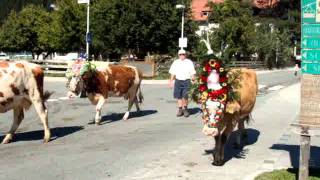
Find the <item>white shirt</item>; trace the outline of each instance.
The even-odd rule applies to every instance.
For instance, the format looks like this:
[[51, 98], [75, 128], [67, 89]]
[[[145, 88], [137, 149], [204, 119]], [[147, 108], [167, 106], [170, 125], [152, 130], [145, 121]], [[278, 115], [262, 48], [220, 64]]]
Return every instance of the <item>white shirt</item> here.
[[174, 61], [170, 68], [169, 72], [171, 75], [175, 75], [175, 78], [179, 80], [186, 80], [191, 78], [193, 74], [194, 76], [196, 73], [193, 62], [191, 60], [187, 59], [181, 60], [182, 59], [178, 59]]

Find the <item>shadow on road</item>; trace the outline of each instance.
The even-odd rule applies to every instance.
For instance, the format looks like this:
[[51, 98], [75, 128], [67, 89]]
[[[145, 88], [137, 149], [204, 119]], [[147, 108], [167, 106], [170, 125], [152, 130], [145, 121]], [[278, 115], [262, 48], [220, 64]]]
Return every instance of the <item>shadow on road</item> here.
[[[292, 167], [297, 168], [299, 167], [299, 162], [300, 146], [298, 145], [277, 144], [276, 144], [274, 144], [270, 149], [286, 151], [288, 151], [290, 155], [290, 158]], [[311, 146], [310, 151], [310, 157], [309, 166], [312, 167], [320, 167], [320, 147], [315, 146]]]
[[[51, 141], [55, 140], [62, 137], [72, 134], [85, 128], [81, 126], [70, 126], [68, 127], [59, 127], [51, 128]], [[42, 130], [35, 130], [37, 131], [33, 131], [17, 133], [14, 135], [13, 142], [20, 141], [29, 141], [38, 140], [42, 140], [44, 136], [44, 131]], [[4, 136], [0, 136], [1, 141], [3, 140]]]
[[188, 110], [190, 114], [190, 115], [194, 115], [198, 113], [201, 113], [201, 109], [197, 107], [195, 108], [189, 108]]
[[[235, 148], [234, 143], [235, 145], [236, 139], [236, 135], [238, 132], [236, 131], [232, 133], [225, 147], [225, 152], [224, 150], [225, 156], [225, 163], [226, 163], [233, 158], [245, 158], [248, 153], [248, 149], [244, 149], [245, 146], [255, 144], [258, 140], [260, 133], [259, 131], [254, 129], [249, 128], [245, 130], [247, 130], [248, 136], [247, 142], [243, 146], [239, 148]], [[203, 155], [209, 155], [209, 154], [213, 155], [214, 150], [205, 150], [205, 154]], [[214, 142], [214, 139], [211, 140]]]
[[[122, 120], [122, 119], [124, 115], [124, 113], [114, 113], [104, 116], [102, 116], [101, 123], [101, 125], [110, 123], [115, 122], [121, 120]], [[155, 114], [159, 111], [156, 110], [143, 110], [139, 112], [133, 111], [135, 112], [130, 112], [130, 115], [128, 120], [130, 120], [134, 118], [142, 117], [150, 115]]]

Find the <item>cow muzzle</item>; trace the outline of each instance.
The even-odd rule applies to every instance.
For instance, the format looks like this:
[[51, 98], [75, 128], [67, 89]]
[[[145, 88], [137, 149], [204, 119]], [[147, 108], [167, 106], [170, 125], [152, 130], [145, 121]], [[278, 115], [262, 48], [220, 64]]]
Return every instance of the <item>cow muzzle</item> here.
[[70, 91], [68, 91], [67, 96], [69, 98], [75, 98], [77, 96], [74, 92]]

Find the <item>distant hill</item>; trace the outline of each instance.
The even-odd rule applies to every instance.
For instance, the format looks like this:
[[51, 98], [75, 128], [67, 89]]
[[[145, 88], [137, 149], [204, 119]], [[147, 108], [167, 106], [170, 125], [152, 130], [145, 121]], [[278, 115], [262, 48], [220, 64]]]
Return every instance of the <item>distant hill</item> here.
[[50, 4], [55, 0], [0, 0], [0, 23], [5, 19], [12, 10], [19, 11], [25, 6], [29, 4], [34, 4], [41, 5], [44, 7], [49, 8]]

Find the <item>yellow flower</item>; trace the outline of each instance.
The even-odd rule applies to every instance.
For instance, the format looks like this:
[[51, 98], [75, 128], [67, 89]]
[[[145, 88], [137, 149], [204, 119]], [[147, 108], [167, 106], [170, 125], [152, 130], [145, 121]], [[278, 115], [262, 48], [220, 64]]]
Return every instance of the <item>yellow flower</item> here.
[[224, 72], [224, 68], [220, 68], [219, 70], [220, 72]]
[[205, 73], [206, 70], [204, 66], [203, 70]]
[[212, 67], [215, 67], [216, 62], [214, 62], [216, 61], [212, 59], [209, 61], [209, 65]]
[[221, 97], [221, 101], [226, 101], [227, 95], [225, 94], [224, 93]]
[[228, 85], [225, 83], [223, 83], [222, 86], [225, 87]]
[[207, 97], [208, 96], [208, 92], [204, 91], [202, 94], [203, 97]]

